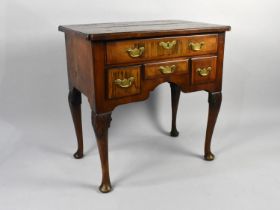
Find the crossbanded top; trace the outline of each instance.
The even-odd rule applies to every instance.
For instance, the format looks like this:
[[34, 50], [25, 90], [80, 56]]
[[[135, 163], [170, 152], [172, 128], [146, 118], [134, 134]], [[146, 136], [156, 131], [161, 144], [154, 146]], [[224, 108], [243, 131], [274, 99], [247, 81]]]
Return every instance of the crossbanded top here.
[[112, 40], [121, 39], [140, 38], [157, 37], [164, 36], [185, 35], [203, 33], [215, 33], [229, 31], [231, 26], [220, 25], [205, 23], [188, 21], [178, 20], [157, 20], [155, 21], [150, 21], [128, 22], [100, 23], [90, 24], [71, 25], [67, 25], [59, 26], [59, 31], [67, 33], [74, 33], [83, 37], [89, 40]]

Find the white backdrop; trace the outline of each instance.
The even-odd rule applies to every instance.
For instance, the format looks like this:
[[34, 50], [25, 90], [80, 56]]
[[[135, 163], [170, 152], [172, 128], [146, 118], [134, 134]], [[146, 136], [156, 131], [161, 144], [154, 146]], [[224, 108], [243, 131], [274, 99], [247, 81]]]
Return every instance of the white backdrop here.
[[[279, 165], [280, 131], [279, 66], [280, 24], [279, 1], [275, 0], [224, 1], [220, 0], [205, 1], [201, 0], [180, 1], [154, 0], [129, 1], [73, 0], [48, 1], [22, 0], [2, 0], [0, 10], [0, 197], [0, 210], [31, 209], [155, 209], [163, 210], [172, 209], [279, 209], [280, 186]], [[74, 160], [71, 155], [76, 149], [75, 136], [67, 102], [67, 87], [66, 60], [63, 33], [57, 31], [58, 25], [105, 22], [148, 20], [159, 20], [162, 19], [179, 19], [231, 25], [232, 29], [226, 36], [223, 88], [223, 103], [213, 138], [213, 150], [217, 157], [216, 162], [206, 163], [201, 160], [208, 109], [207, 94], [203, 92], [181, 95], [178, 113], [178, 127], [180, 135], [176, 140], [168, 136], [171, 115], [169, 86], [165, 84], [158, 87], [147, 101], [121, 106], [115, 109], [112, 116], [113, 120], [110, 129], [110, 154], [111, 178], [115, 190], [107, 195], [100, 194], [96, 189], [100, 182], [101, 170], [93, 132], [90, 123], [90, 112], [87, 100], [83, 98], [83, 119], [86, 156], [81, 160]]]

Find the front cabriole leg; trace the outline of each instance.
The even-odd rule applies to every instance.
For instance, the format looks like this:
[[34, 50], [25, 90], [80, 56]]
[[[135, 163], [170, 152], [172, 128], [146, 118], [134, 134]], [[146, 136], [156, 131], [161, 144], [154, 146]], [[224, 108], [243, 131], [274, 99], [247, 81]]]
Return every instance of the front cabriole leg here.
[[111, 113], [97, 114], [93, 111], [92, 112], [92, 122], [93, 128], [95, 132], [101, 163], [102, 169], [102, 181], [100, 186], [99, 189], [102, 193], [106, 193], [111, 191], [112, 190], [109, 173], [108, 152], [108, 128], [110, 127], [111, 117]]
[[208, 99], [209, 105], [208, 122], [207, 126], [205, 143], [204, 154], [204, 159], [208, 161], [210, 161], [214, 160], [215, 157], [211, 151], [211, 142], [212, 136], [214, 129], [216, 123], [217, 117], [219, 113], [220, 108], [222, 99], [222, 93], [220, 92], [209, 92]]

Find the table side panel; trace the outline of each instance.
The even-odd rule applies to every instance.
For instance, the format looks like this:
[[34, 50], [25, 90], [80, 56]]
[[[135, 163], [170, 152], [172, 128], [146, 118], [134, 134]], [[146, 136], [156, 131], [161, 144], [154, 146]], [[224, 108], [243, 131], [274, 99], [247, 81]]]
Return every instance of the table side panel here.
[[66, 42], [67, 58], [67, 65], [68, 73], [69, 85], [76, 88], [89, 97], [92, 97], [91, 94], [94, 93], [93, 78], [93, 59], [91, 42], [73, 34], [66, 34], [65, 38]]

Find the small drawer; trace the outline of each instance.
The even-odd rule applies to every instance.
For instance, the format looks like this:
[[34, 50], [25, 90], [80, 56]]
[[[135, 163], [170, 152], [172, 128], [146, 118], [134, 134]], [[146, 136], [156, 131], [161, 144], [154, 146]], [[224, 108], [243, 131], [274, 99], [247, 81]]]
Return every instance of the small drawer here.
[[131, 66], [133, 67], [114, 68], [108, 69], [108, 85], [107, 83], [108, 91], [108, 99], [117, 98], [138, 94], [141, 92], [140, 83], [141, 79], [140, 75], [140, 66]]
[[191, 62], [192, 70], [192, 84], [196, 85], [197, 84], [201, 84], [205, 83], [214, 82], [216, 78], [216, 66], [217, 58], [216, 56], [213, 56], [209, 57], [193, 58]]
[[122, 64], [126, 63], [137, 62], [151, 58], [151, 53], [149, 40], [131, 40], [129, 41], [118, 41], [108, 42], [106, 46], [107, 59], [107, 63], [110, 64]]
[[183, 56], [183, 49], [184, 41], [184, 37], [170, 37], [166, 38], [162, 38], [152, 39], [150, 42], [151, 48], [151, 52], [152, 58], [160, 59], [165, 58], [171, 58]]
[[186, 41], [184, 42], [186, 45], [184, 48], [184, 54], [188, 56], [199, 55], [201, 55], [215, 53], [217, 52], [218, 43], [217, 45], [218, 39], [218, 35], [214, 34], [212, 35], [199, 35], [186, 37]]
[[160, 77], [164, 77], [174, 75], [183, 74], [187, 74], [188, 72], [188, 59], [183, 59], [181, 60], [167, 61], [163, 62], [149, 63], [144, 65], [145, 77], [145, 79], [152, 79]]

